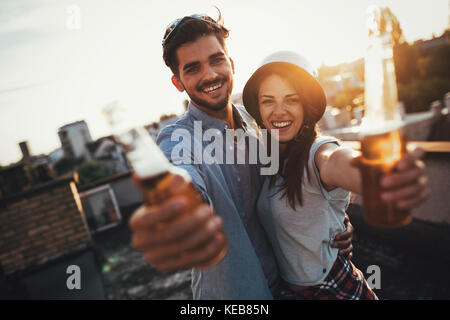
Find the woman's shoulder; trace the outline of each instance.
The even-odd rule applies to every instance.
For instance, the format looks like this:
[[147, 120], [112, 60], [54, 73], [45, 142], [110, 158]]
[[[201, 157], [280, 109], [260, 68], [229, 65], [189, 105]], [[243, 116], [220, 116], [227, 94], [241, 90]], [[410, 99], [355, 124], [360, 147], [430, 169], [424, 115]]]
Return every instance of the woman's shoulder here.
[[340, 188], [335, 188], [331, 190], [327, 190], [323, 183], [322, 179], [320, 175], [320, 160], [324, 158], [330, 149], [324, 150], [324, 153], [317, 154], [317, 150], [322, 146], [328, 143], [335, 144], [340, 147], [340, 141], [338, 138], [331, 136], [318, 136], [313, 143], [313, 145], [311, 148], [310, 157], [308, 163], [308, 169], [312, 175], [313, 178], [309, 181], [310, 185], [323, 195], [325, 199], [330, 200], [343, 200], [347, 201], [349, 193], [348, 191]]
[[318, 135], [313, 142], [311, 146], [310, 153], [310, 157], [314, 157], [315, 154], [319, 148], [323, 145], [327, 143], [333, 143], [339, 146], [341, 145], [340, 140], [337, 138], [332, 136]]
[[337, 138], [333, 136], [325, 135], [320, 135], [318, 134], [315, 139], [313, 143], [314, 144], [316, 144], [321, 143], [319, 144], [330, 142], [334, 142], [338, 144], [340, 144], [340, 140]]

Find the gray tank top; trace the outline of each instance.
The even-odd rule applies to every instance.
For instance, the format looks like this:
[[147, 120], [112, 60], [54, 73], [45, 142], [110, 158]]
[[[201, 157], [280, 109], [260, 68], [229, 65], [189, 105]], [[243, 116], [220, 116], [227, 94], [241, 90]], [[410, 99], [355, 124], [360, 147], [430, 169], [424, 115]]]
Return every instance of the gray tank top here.
[[321, 183], [319, 172], [315, 163], [314, 158], [317, 149], [325, 143], [339, 143], [337, 139], [332, 137], [318, 137], [313, 143], [310, 152], [307, 168], [310, 174], [310, 182], [305, 172], [303, 176], [303, 206], [297, 205], [295, 211], [290, 207], [286, 197], [280, 198], [282, 192], [276, 192], [283, 181], [281, 177], [276, 181], [275, 187], [269, 189], [269, 179], [266, 177], [258, 202], [258, 213], [260, 220], [263, 225], [272, 244], [279, 265], [281, 277], [289, 283], [306, 286], [320, 284], [325, 279], [337, 257], [338, 249], [330, 247], [335, 236], [345, 230], [344, 222], [345, 212], [349, 202], [349, 192], [341, 188], [336, 188], [328, 192]]

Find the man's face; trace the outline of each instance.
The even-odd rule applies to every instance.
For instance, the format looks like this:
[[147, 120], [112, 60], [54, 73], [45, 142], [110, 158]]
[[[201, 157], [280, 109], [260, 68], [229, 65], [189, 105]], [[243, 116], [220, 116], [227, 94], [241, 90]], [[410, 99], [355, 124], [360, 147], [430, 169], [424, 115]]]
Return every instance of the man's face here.
[[184, 44], [178, 48], [176, 52], [179, 64], [178, 68], [179, 76], [173, 76], [172, 81], [179, 91], [186, 91], [193, 103], [202, 109], [208, 109], [212, 111], [217, 111], [226, 107], [229, 102], [233, 86], [233, 79], [234, 67], [233, 62], [228, 56], [218, 40], [214, 35], [210, 35], [201, 37], [195, 41]]

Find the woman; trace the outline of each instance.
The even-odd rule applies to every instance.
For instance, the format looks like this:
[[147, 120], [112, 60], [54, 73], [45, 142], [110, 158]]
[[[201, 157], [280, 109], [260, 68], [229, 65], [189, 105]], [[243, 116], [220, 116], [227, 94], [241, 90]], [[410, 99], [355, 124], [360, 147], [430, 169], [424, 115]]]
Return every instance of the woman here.
[[322, 88], [312, 75], [312, 69], [307, 61], [300, 55], [290, 52], [278, 52], [266, 58], [265, 62], [249, 79], [243, 91], [243, 102], [249, 112], [261, 127], [270, 130], [278, 129], [281, 162], [278, 174], [267, 178], [262, 189], [258, 203], [258, 214], [274, 248], [280, 269], [280, 273], [288, 289], [283, 298], [302, 299], [377, 299], [376, 295], [369, 287], [362, 273], [348, 260], [338, 255], [338, 250], [331, 247], [331, 243], [336, 235], [345, 230], [344, 219], [350, 192], [361, 193], [361, 180], [359, 170], [350, 164], [352, 157], [352, 150], [340, 147], [338, 140], [332, 137], [323, 137], [318, 134], [317, 123], [323, 115], [326, 105], [326, 98]]

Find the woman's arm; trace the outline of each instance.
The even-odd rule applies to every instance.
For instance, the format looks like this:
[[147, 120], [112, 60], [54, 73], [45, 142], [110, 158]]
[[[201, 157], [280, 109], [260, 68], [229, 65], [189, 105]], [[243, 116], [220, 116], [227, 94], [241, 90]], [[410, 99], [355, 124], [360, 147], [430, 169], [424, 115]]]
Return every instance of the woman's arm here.
[[[425, 164], [420, 159], [424, 154], [418, 150], [406, 153], [395, 166], [395, 170], [382, 176], [380, 181], [382, 201], [394, 204], [401, 209], [408, 209], [418, 205], [426, 199], [429, 193], [428, 180], [425, 168]], [[315, 155], [315, 161], [320, 173], [320, 177], [324, 186], [328, 191], [338, 187], [360, 194], [362, 191], [362, 180], [356, 159], [359, 155], [359, 153], [351, 149], [340, 147], [333, 143], [326, 143], [319, 148]]]
[[353, 150], [345, 147], [341, 147], [334, 143], [326, 143], [320, 146], [315, 155], [315, 162], [318, 168], [321, 180], [325, 188], [329, 191], [337, 187], [360, 194], [362, 190], [362, 186], [361, 177], [359, 169], [351, 165], [351, 160], [359, 154]]
[[[325, 143], [315, 152], [315, 162], [320, 174], [320, 178], [325, 188], [329, 191], [337, 187], [341, 187], [348, 190], [358, 192], [360, 191], [361, 177], [358, 169], [350, 165], [350, 159], [354, 158], [352, 149], [342, 148], [334, 143]], [[347, 215], [346, 216], [345, 222], [346, 230], [336, 236], [331, 246], [339, 249], [339, 254], [351, 259], [353, 255], [352, 251], [353, 251], [352, 239], [354, 230]]]

